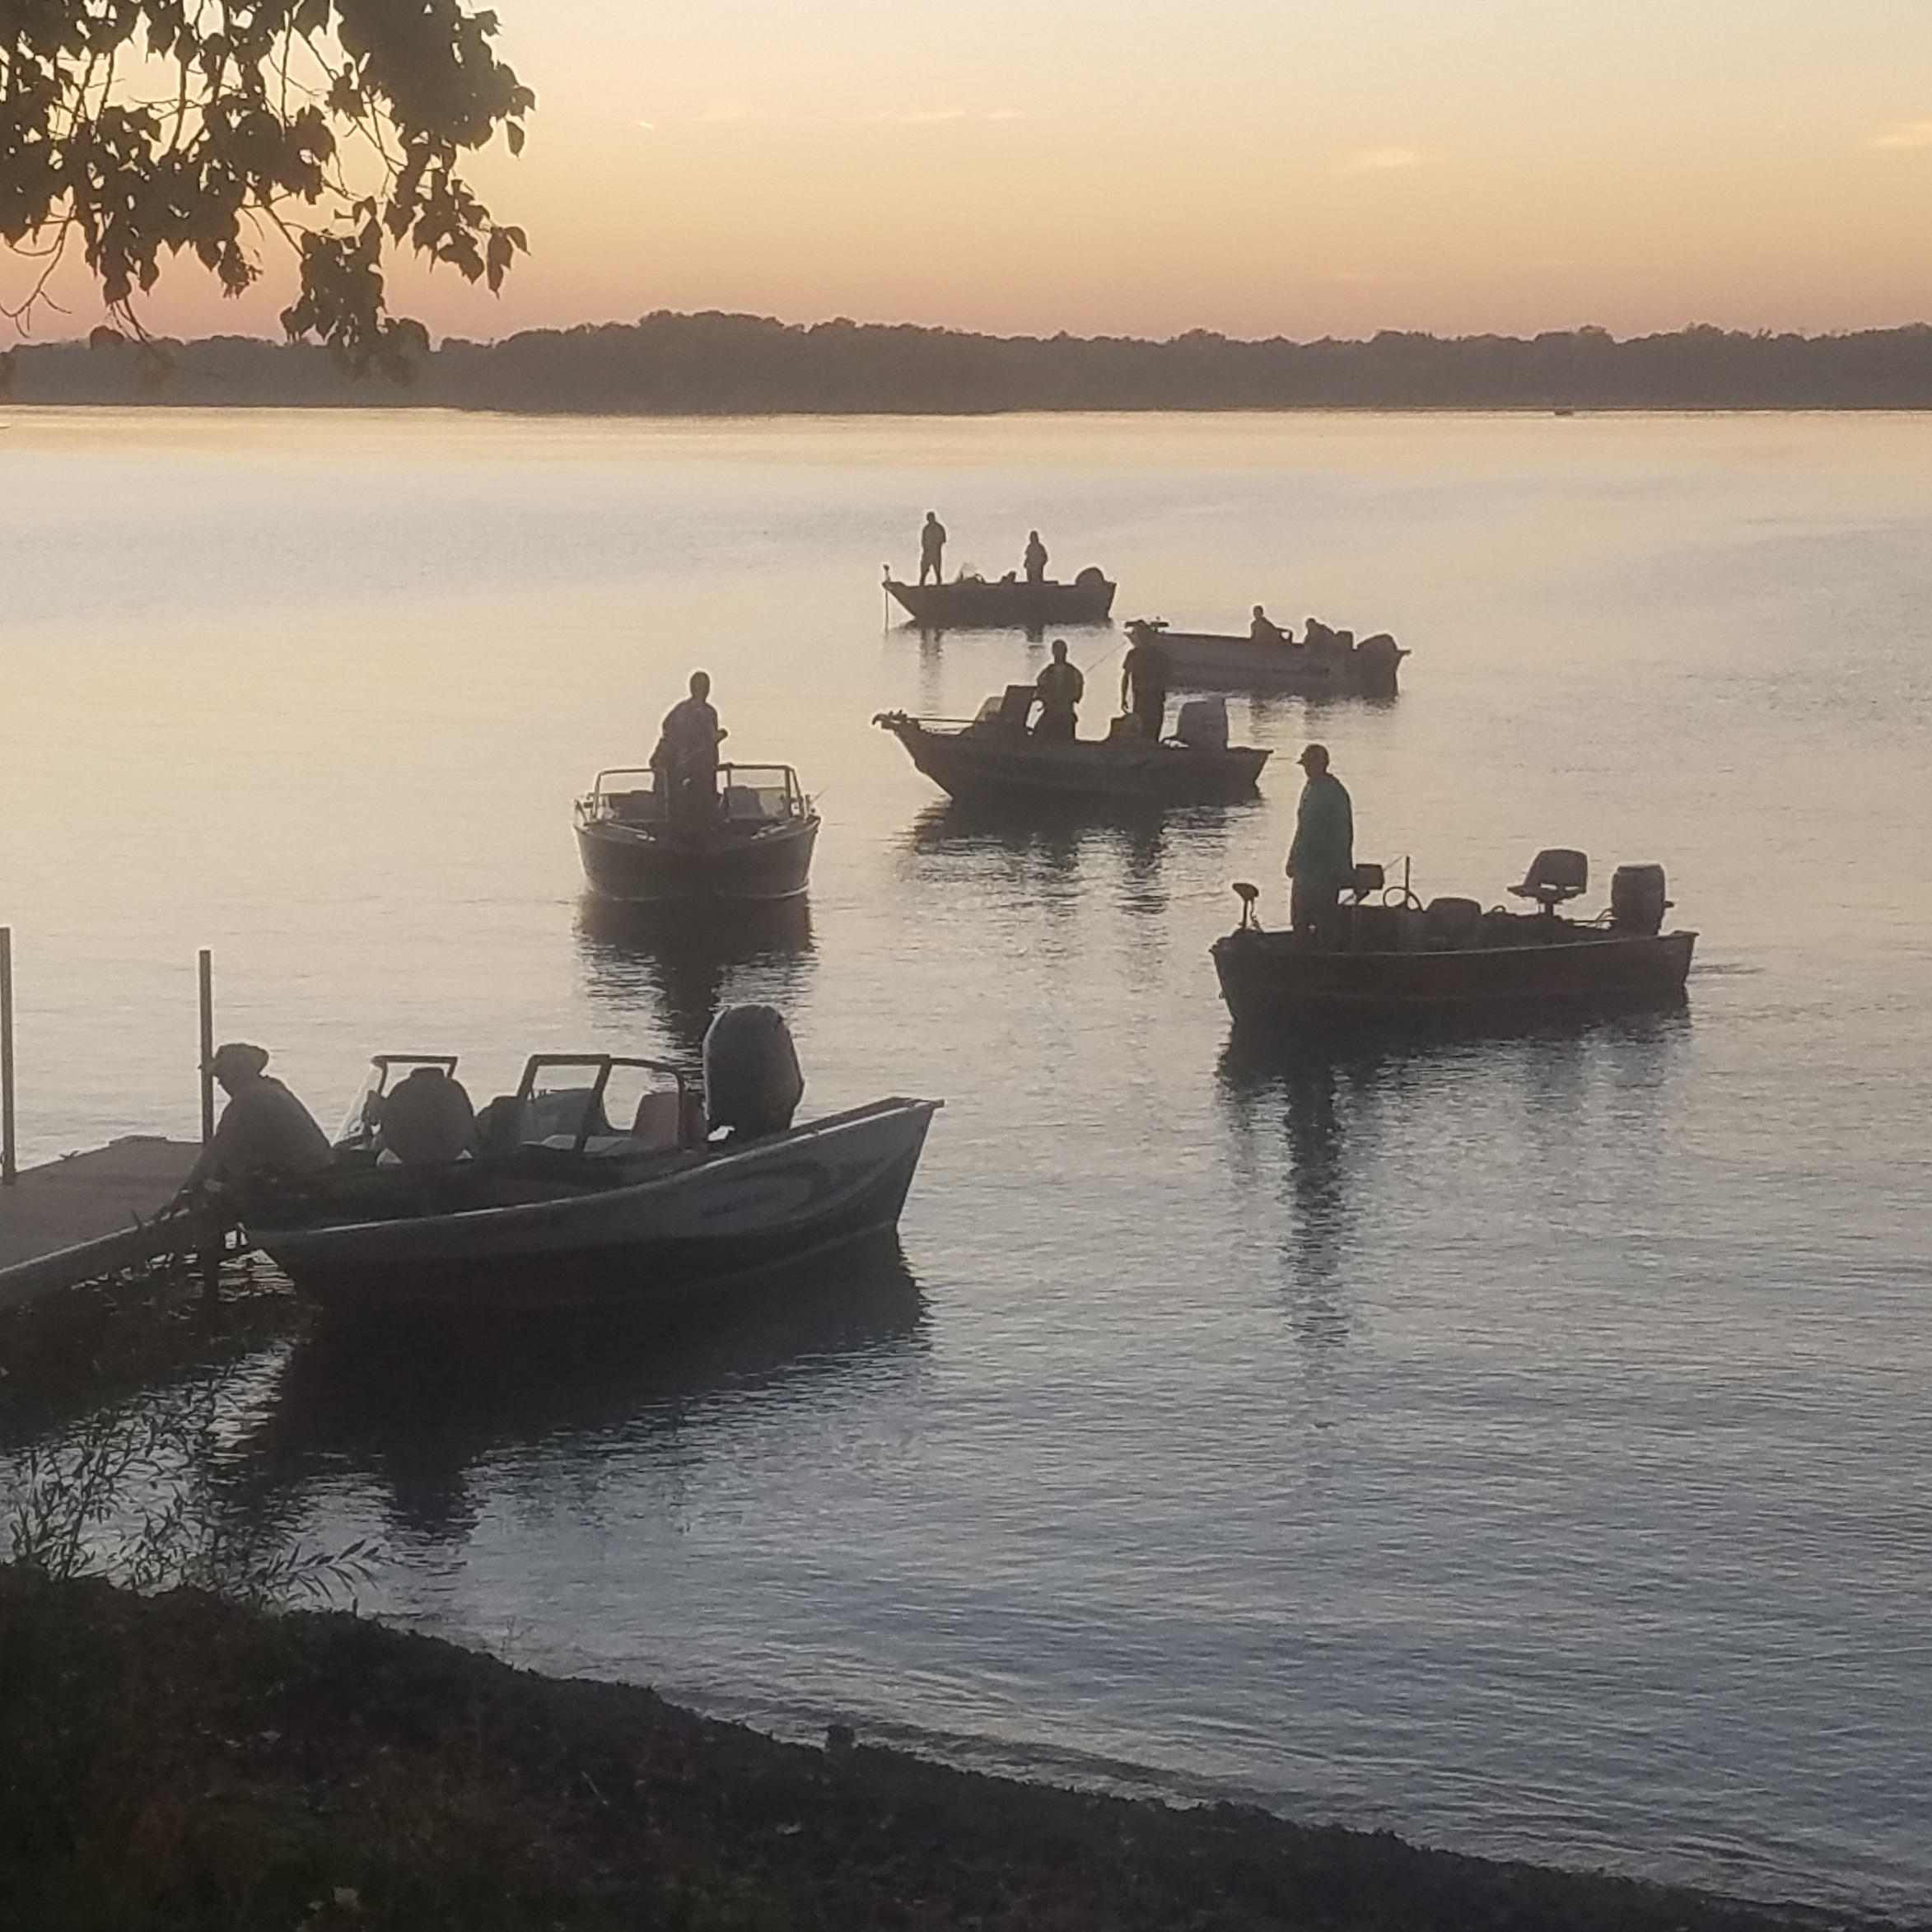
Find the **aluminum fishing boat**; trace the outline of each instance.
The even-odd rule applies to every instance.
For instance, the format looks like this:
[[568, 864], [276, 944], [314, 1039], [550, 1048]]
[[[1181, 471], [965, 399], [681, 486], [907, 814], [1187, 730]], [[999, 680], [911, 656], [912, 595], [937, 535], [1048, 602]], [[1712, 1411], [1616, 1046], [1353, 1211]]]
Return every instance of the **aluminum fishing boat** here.
[[1171, 630], [1162, 620], [1135, 619], [1126, 627], [1128, 637], [1136, 643], [1156, 645], [1167, 662], [1173, 688], [1208, 690], [1249, 690], [1300, 695], [1391, 698], [1397, 695], [1398, 665], [1409, 653], [1386, 632], [1356, 641], [1349, 632], [1318, 632], [1311, 641], [1295, 642], [1286, 637], [1258, 642], [1250, 635], [1198, 633]]
[[1089, 566], [1070, 583], [1052, 580], [1034, 582], [1012, 575], [996, 581], [965, 574], [951, 581], [916, 586], [894, 579], [888, 568], [884, 588], [922, 628], [932, 630], [1024, 628], [1101, 624], [1108, 619], [1117, 586], [1096, 568]]
[[1557, 908], [1587, 888], [1587, 859], [1569, 849], [1542, 852], [1513, 894], [1536, 903], [1534, 912], [1486, 909], [1475, 899], [1440, 897], [1425, 904], [1406, 885], [1384, 889], [1383, 867], [1358, 867], [1354, 892], [1311, 932], [1263, 929], [1256, 917], [1257, 888], [1237, 883], [1244, 909], [1240, 924], [1211, 949], [1223, 996], [1238, 1024], [1309, 1029], [1353, 1018], [1384, 1019], [1437, 1013], [1590, 1009], [1682, 1000], [1697, 933], [1661, 929], [1669, 902], [1663, 867], [1650, 865], [1620, 866], [1613, 877], [1610, 907], [1589, 922], [1563, 916]]
[[901, 712], [881, 713], [873, 721], [899, 740], [919, 771], [963, 803], [991, 805], [1085, 800], [1160, 807], [1234, 802], [1253, 796], [1269, 752], [1265, 749], [1118, 737], [1103, 740], [1055, 739], [1032, 735], [1024, 724], [1034, 687], [1012, 686], [971, 722], [914, 718]]

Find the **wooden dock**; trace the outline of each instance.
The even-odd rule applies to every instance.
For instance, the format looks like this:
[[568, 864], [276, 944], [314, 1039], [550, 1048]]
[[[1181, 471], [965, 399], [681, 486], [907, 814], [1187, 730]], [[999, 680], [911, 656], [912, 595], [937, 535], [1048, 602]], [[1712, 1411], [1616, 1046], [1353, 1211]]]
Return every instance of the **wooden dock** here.
[[58, 1290], [103, 1277], [168, 1253], [182, 1239], [179, 1226], [153, 1226], [153, 1219], [181, 1186], [201, 1150], [198, 1144], [138, 1135], [20, 1172], [12, 1184], [0, 1188], [0, 1311], [21, 1305]]

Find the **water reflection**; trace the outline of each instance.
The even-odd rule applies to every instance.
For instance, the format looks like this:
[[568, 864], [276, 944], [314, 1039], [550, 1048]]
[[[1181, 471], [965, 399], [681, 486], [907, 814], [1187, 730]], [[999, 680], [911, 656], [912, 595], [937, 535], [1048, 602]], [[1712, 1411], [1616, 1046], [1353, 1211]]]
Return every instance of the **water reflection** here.
[[478, 1466], [513, 1446], [543, 1444], [547, 1457], [680, 1431], [696, 1407], [721, 1395], [777, 1392], [812, 1383], [821, 1406], [836, 1401], [839, 1383], [866, 1365], [915, 1358], [925, 1349], [923, 1295], [892, 1234], [731, 1292], [727, 1307], [674, 1317], [618, 1314], [554, 1320], [496, 1321], [464, 1332], [321, 1319], [292, 1349], [268, 1407], [242, 1452], [271, 1486], [298, 1486], [322, 1467], [375, 1477], [386, 1491], [398, 1528], [443, 1542], [467, 1535], [480, 1510], [471, 1486]]
[[808, 991], [814, 955], [810, 904], [805, 898], [768, 903], [640, 905], [618, 903], [587, 894], [580, 903], [576, 931], [586, 986], [592, 997], [624, 1012], [654, 1011], [680, 1048], [695, 1055], [720, 1005], [740, 1001], [765, 1001], [791, 1015]]
[[[1280, 1240], [1294, 1328], [1304, 1342], [1322, 1346], [1345, 1342], [1351, 1327], [1346, 1259], [1373, 1203], [1402, 1184], [1380, 1145], [1395, 1121], [1411, 1147], [1457, 1130], [1438, 1117], [1464, 1104], [1470, 1081], [1503, 1085], [1540, 1160], [1561, 1174], [1593, 1158], [1594, 1098], [1603, 1087], [1621, 1109], [1633, 1094], [1640, 1108], [1654, 1107], [1689, 1031], [1688, 1006], [1681, 1001], [1666, 1007], [1552, 1017], [1468, 1016], [1285, 1029], [1233, 1029], [1219, 1067], [1236, 1173], [1258, 1192], [1277, 1171], [1286, 1223]], [[1634, 1158], [1626, 1131], [1620, 1132], [1619, 1161], [1626, 1169]]]
[[906, 851], [915, 863], [931, 859], [970, 866], [991, 863], [1024, 892], [1042, 894], [1041, 909], [1071, 911], [1091, 860], [1113, 861], [1119, 868], [1122, 901], [1132, 912], [1164, 913], [1169, 902], [1162, 874], [1177, 828], [1171, 821], [1185, 816], [1214, 835], [1223, 829], [1226, 808], [1202, 808], [1189, 815], [1135, 810], [1085, 811], [1072, 801], [1024, 810], [948, 800], [922, 812], [906, 835]]

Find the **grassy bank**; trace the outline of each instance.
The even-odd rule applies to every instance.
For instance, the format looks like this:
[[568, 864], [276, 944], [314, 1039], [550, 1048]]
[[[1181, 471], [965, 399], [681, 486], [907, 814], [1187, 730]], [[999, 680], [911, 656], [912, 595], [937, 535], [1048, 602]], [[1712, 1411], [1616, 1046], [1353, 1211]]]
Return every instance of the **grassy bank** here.
[[12, 1932], [43, 1929], [490, 1928], [1600, 1928], [1623, 1932], [1762, 1932], [1834, 1922], [1645, 1884], [1416, 1850], [1389, 1836], [1299, 1827], [1245, 1808], [1188, 1809], [1072, 1793], [950, 1770], [830, 1734], [824, 1749], [785, 1744], [674, 1708], [646, 1690], [543, 1678], [445, 1644], [337, 1613], [259, 1614], [188, 1591], [143, 1598], [90, 1580], [55, 1584], [17, 1569], [0, 1569], [0, 1914]]

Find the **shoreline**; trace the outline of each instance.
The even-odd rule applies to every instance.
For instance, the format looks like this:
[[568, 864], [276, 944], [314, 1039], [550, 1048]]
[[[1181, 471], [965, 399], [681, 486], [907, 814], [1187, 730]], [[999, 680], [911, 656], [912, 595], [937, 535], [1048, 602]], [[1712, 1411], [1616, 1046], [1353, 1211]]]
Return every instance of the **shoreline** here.
[[60, 1582], [0, 1566], [0, 1894], [30, 1906], [13, 1924], [202, 1928], [240, 1924], [525, 1929], [556, 1926], [1131, 1928], [1510, 1929], [1552, 1926], [1633, 1932], [1877, 1932], [1896, 1920], [1743, 1901], [1651, 1882], [1418, 1848], [1388, 1833], [1300, 1825], [1252, 1807], [1104, 1795], [948, 1766], [830, 1728], [824, 1746], [788, 1743], [673, 1705], [647, 1688], [533, 1673], [453, 1644], [335, 1611], [249, 1609], [195, 1591], [141, 1598], [95, 1579]]

